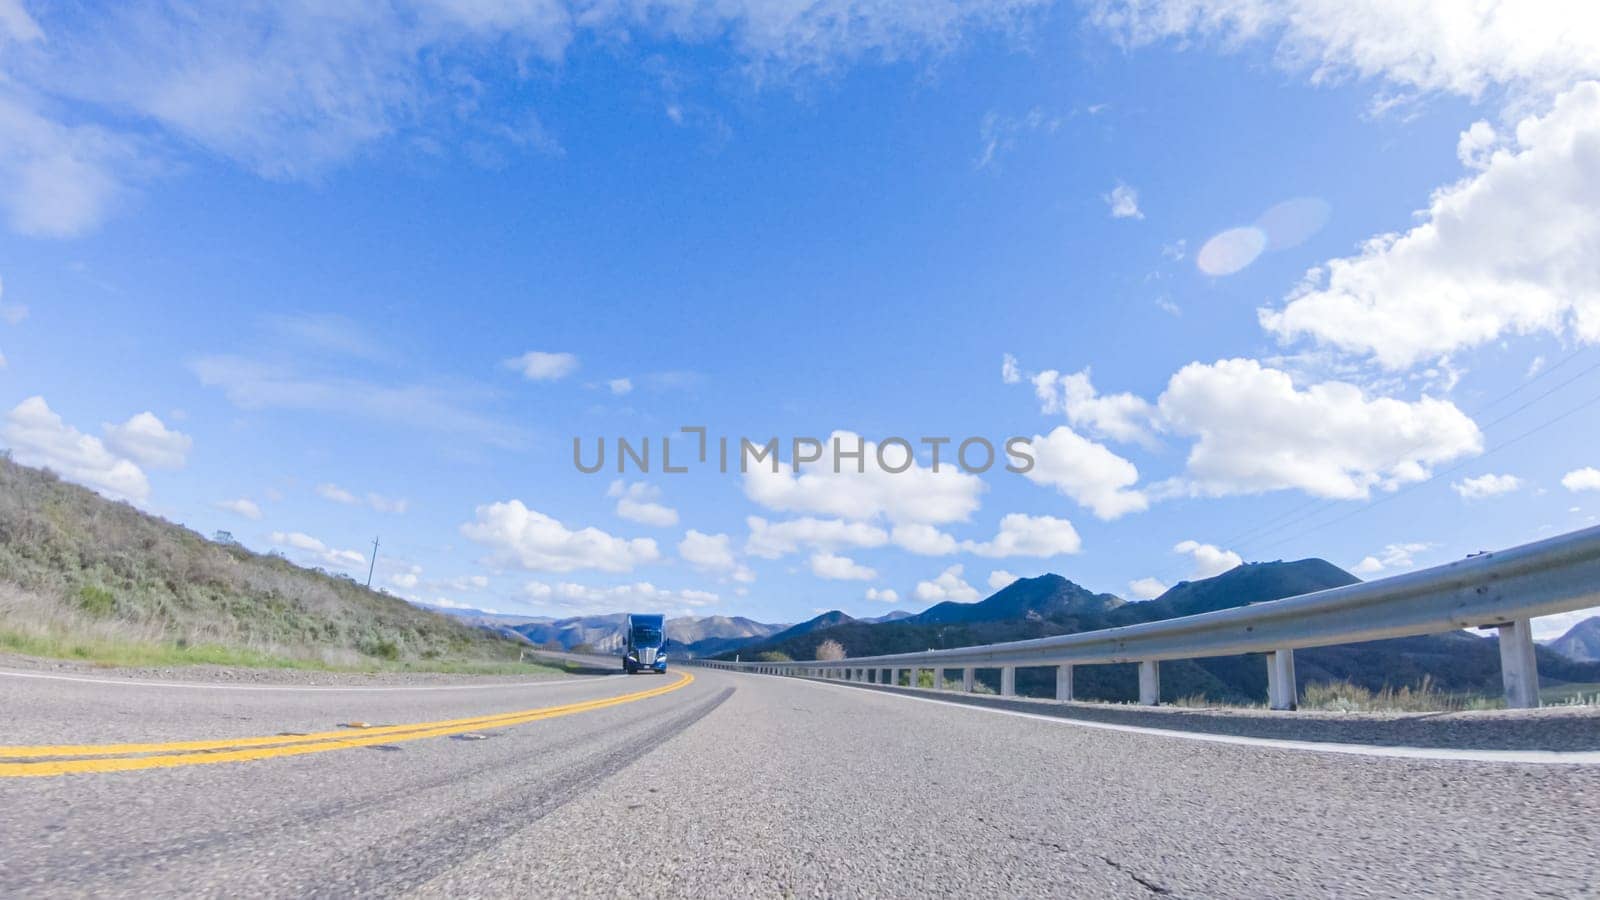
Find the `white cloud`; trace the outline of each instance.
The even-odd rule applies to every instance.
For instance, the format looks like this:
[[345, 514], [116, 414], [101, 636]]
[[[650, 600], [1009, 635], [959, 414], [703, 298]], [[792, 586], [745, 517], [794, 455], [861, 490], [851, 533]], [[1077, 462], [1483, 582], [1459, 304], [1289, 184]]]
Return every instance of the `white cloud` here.
[[[484, 166], [502, 165], [508, 152], [562, 153], [559, 142], [523, 103], [505, 114], [483, 91], [507, 59], [522, 78], [555, 71], [576, 44], [672, 42], [689, 50], [711, 46], [756, 85], [833, 71], [858, 62], [886, 62], [940, 55], [961, 44], [970, 31], [1008, 31], [1041, 0], [956, 0], [939, 4], [819, 3], [796, 5], [747, 0], [710, 4], [677, 0], [631, 0], [621, 3], [513, 2], [422, 2], [331, 8], [321, 4], [118, 5], [93, 16], [51, 15], [37, 22], [13, 0], [3, 0], [0, 28], [21, 46], [6, 45], [0, 69], [0, 195], [17, 229], [40, 235], [78, 234], [98, 223], [130, 177], [181, 171], [184, 160], [171, 158], [189, 148], [231, 161], [268, 179], [315, 180], [381, 141], [425, 143], [437, 153], [455, 152]], [[107, 126], [65, 126], [46, 117], [70, 108], [74, 120], [99, 117]], [[446, 146], [440, 135], [458, 136]]]
[[392, 498], [379, 494], [370, 492], [361, 497], [352, 492], [333, 483], [321, 483], [314, 488], [317, 494], [327, 500], [347, 505], [365, 505], [380, 513], [404, 514], [409, 507], [409, 501], [402, 498]]
[[754, 574], [749, 568], [739, 563], [733, 552], [729, 534], [706, 534], [690, 528], [678, 546], [679, 556], [698, 570], [728, 576], [739, 582], [747, 583], [754, 580]]
[[531, 580], [522, 589], [521, 596], [537, 606], [564, 611], [569, 614], [599, 614], [632, 611], [643, 609], [662, 610], [683, 614], [717, 604], [720, 598], [716, 593], [695, 589], [668, 589], [646, 582], [600, 587], [568, 582], [552, 584]]
[[102, 427], [107, 445], [113, 450], [141, 465], [153, 468], [180, 469], [186, 464], [187, 455], [192, 446], [192, 439], [188, 435], [169, 429], [151, 412], [142, 412], [119, 424], [106, 424]]
[[515, 565], [528, 570], [562, 573], [580, 570], [594, 570], [616, 572], [631, 571], [635, 566], [655, 561], [660, 557], [656, 541], [646, 538], [627, 539], [614, 536], [594, 527], [573, 530], [551, 517], [527, 507], [519, 499], [477, 506], [475, 520], [459, 527], [465, 537], [489, 548], [491, 560], [500, 565]]
[[1008, 586], [1018, 580], [1020, 576], [1004, 570], [992, 570], [988, 578], [988, 585], [992, 591], [998, 591]]
[[1487, 498], [1516, 491], [1523, 485], [1521, 478], [1508, 474], [1485, 474], [1480, 476], [1468, 478], [1452, 483], [1451, 488], [1465, 499], [1472, 500]]
[[1109, 193], [1103, 196], [1113, 218], [1126, 218], [1143, 219], [1144, 215], [1138, 205], [1138, 190], [1119, 182]]
[[1154, 443], [1153, 432], [1158, 425], [1156, 410], [1142, 398], [1130, 393], [1101, 395], [1092, 385], [1089, 368], [1065, 376], [1055, 370], [1046, 370], [1032, 377], [1032, 381], [1043, 412], [1047, 414], [1063, 413], [1072, 425], [1085, 428], [1100, 437], [1123, 442]]
[[1593, 214], [1600, 202], [1600, 83], [1587, 82], [1560, 96], [1545, 116], [1524, 118], [1502, 145], [1482, 159], [1481, 172], [1435, 192], [1420, 224], [1403, 233], [1379, 235], [1366, 243], [1359, 255], [1329, 261], [1288, 297], [1282, 309], [1261, 309], [1260, 324], [1284, 341], [1304, 336], [1350, 353], [1368, 355], [1387, 368], [1398, 369], [1513, 334], [1544, 332], [1574, 336], [1582, 342], [1600, 342], [1600, 218]]
[[1011, 354], [1003, 354], [1001, 372], [1002, 382], [1006, 384], [1014, 384], [1019, 382], [1022, 376], [1019, 368], [1017, 359]]
[[42, 397], [34, 396], [24, 400], [9, 412], [0, 433], [10, 448], [14, 459], [21, 464], [47, 467], [69, 480], [85, 485], [115, 499], [142, 501], [148, 497], [149, 487], [146, 475], [137, 464], [110, 451], [100, 439], [85, 434], [68, 425], [50, 409]]
[[876, 570], [858, 563], [847, 557], [825, 552], [817, 552], [812, 555], [809, 562], [812, 573], [818, 577], [834, 580], [874, 580], [877, 576]]
[[921, 524], [896, 525], [891, 532], [891, 540], [898, 546], [912, 553], [929, 556], [947, 555], [956, 552], [959, 545], [954, 537], [933, 525]]
[[939, 602], [947, 600], [962, 602], [970, 602], [979, 599], [980, 595], [976, 589], [962, 579], [963, 565], [957, 564], [946, 569], [933, 579], [918, 582], [913, 593], [917, 599], [926, 602]]
[[1242, 564], [1242, 558], [1236, 553], [1230, 550], [1224, 550], [1214, 545], [1201, 543], [1193, 540], [1185, 540], [1174, 546], [1173, 552], [1192, 557], [1194, 568], [1190, 579], [1197, 580], [1213, 577], [1224, 573]]
[[1574, 492], [1591, 490], [1600, 491], [1600, 470], [1593, 467], [1584, 467], [1567, 472], [1563, 477], [1560, 483], [1568, 490]]
[[360, 499], [352, 493], [332, 483], [321, 483], [315, 489], [316, 493], [325, 499], [347, 505], [354, 505], [360, 503]]
[[1067, 426], [1059, 426], [1045, 436], [1034, 435], [1031, 445], [1036, 464], [1023, 476], [1035, 483], [1049, 485], [1089, 509], [1099, 518], [1108, 520], [1148, 508], [1149, 501], [1145, 494], [1131, 488], [1138, 482], [1138, 471], [1134, 464], [1099, 444], [1081, 436]]
[[881, 547], [889, 542], [889, 534], [882, 528], [865, 523], [807, 517], [773, 523], [761, 517], [752, 516], [745, 519], [750, 532], [745, 544], [745, 552], [752, 556], [773, 559], [807, 548], [826, 550]]
[[350, 570], [360, 570], [367, 566], [368, 561], [365, 555], [356, 551], [331, 548], [318, 539], [301, 532], [283, 532], [273, 531], [268, 538], [270, 544], [298, 551], [303, 556], [323, 565]]
[[606, 386], [614, 396], [621, 396], [630, 393], [634, 387], [631, 379], [624, 377], [610, 379], [606, 382]]
[[1366, 556], [1352, 569], [1355, 574], [1367, 576], [1398, 569], [1408, 569], [1415, 566], [1414, 555], [1430, 549], [1432, 545], [1419, 542], [1388, 544], [1379, 554]]
[[1141, 600], [1155, 599], [1168, 590], [1168, 586], [1155, 578], [1146, 577], [1130, 581], [1128, 585], [1129, 593], [1135, 598]]
[[892, 604], [897, 603], [900, 598], [898, 592], [893, 589], [888, 589], [868, 588], [865, 594], [866, 600]]
[[1137, 45], [1165, 39], [1214, 38], [1229, 48], [1254, 40], [1276, 40], [1276, 61], [1285, 70], [1309, 72], [1313, 83], [1328, 83], [1344, 76], [1377, 77], [1408, 90], [1449, 92], [1474, 98], [1494, 84], [1522, 91], [1545, 92], [1600, 73], [1600, 12], [1583, 3], [1520, 3], [1509, 0], [1470, 3], [1442, 0], [1398, 3], [1385, 0], [1308, 0], [1290, 4], [1273, 0], [1100, 0], [1093, 5], [1091, 18], [1127, 43]]
[[[877, 466], [877, 445], [849, 431], [834, 431], [827, 440], [820, 461], [801, 465], [800, 474], [792, 474], [792, 464], [781, 465], [775, 474], [768, 463], [752, 464], [744, 476], [745, 496], [768, 509], [833, 516], [860, 521], [882, 517], [895, 524], [915, 523], [940, 524], [966, 519], [978, 506], [985, 484], [979, 477], [960, 471], [954, 461], [955, 447], [945, 446], [938, 472], [913, 460], [904, 472], [892, 473]], [[833, 441], [850, 454], [860, 447], [864, 453], [864, 471], [858, 472], [850, 460], [841, 460], [840, 472], [833, 472]], [[892, 445], [884, 451], [885, 462], [895, 467], [906, 461], [900, 447]]]
[[1208, 364], [1192, 363], [1173, 375], [1158, 404], [1170, 430], [1198, 437], [1188, 456], [1188, 490], [1199, 495], [1216, 496], [1295, 488], [1316, 496], [1343, 499], [1366, 498], [1373, 486], [1387, 489], [1429, 477], [1429, 466], [1481, 452], [1483, 439], [1476, 425], [1450, 402], [1425, 397], [1415, 402], [1368, 397], [1357, 385], [1330, 381], [1297, 390], [1288, 374], [1245, 358]]
[[679, 516], [675, 509], [656, 502], [662, 494], [659, 488], [643, 481], [625, 485], [620, 479], [610, 485], [606, 496], [617, 499], [616, 512], [619, 517], [642, 524], [664, 527], [677, 524]]
[[[91, 125], [62, 125], [43, 116], [20, 100], [19, 96], [0, 90], [0, 187], [0, 204], [5, 207], [10, 228], [19, 233], [35, 237], [72, 237], [93, 229], [105, 219], [125, 190], [119, 173], [134, 156], [134, 140]], [[5, 87], [4, 67], [0, 65], [0, 87]]]
[[227, 511], [251, 520], [260, 520], [263, 514], [258, 504], [247, 498], [230, 499], [215, 503], [216, 508]]
[[962, 548], [983, 557], [1002, 558], [1019, 556], [1046, 557], [1079, 553], [1082, 548], [1081, 538], [1070, 521], [1062, 518], [1011, 513], [1002, 518], [997, 535], [991, 541], [980, 543], [967, 541]]
[[1004, 154], [1015, 148], [1019, 138], [1025, 135], [1041, 131], [1052, 134], [1060, 128], [1061, 120], [1059, 116], [1049, 115], [1041, 108], [1035, 107], [1022, 116], [1007, 115], [991, 110], [985, 114], [980, 124], [980, 153], [974, 165], [980, 169], [988, 167]]
[[574, 354], [565, 352], [528, 351], [520, 356], [505, 361], [503, 365], [521, 373], [525, 378], [535, 381], [553, 381], [566, 377], [578, 368], [578, 359]]

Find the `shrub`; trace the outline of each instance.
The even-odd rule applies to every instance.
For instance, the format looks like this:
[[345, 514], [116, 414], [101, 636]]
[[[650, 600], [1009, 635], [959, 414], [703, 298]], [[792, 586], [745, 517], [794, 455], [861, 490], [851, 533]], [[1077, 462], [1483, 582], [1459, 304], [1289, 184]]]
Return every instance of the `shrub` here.
[[846, 659], [846, 654], [844, 648], [837, 640], [829, 639], [819, 644], [815, 652], [815, 659], [822, 661], [834, 661]]

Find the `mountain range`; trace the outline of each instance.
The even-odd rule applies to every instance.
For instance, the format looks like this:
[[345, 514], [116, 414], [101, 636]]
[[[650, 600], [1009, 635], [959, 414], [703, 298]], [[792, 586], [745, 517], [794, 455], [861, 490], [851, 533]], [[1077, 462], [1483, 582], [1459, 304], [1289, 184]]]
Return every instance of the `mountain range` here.
[[[882, 624], [867, 623], [835, 610], [738, 649], [742, 658], [812, 659], [822, 641], [838, 641], [849, 658], [1045, 637], [1192, 615], [1356, 583], [1359, 578], [1321, 559], [1312, 559], [1244, 564], [1213, 578], [1179, 583], [1154, 600], [1129, 603], [1112, 594], [1094, 593], [1056, 574], [1020, 579], [985, 599], [971, 603], [943, 602], [917, 615]], [[1300, 650], [1295, 655], [1299, 683], [1348, 680], [1373, 690], [1419, 684], [1426, 676], [1443, 691], [1495, 694], [1501, 689], [1497, 638], [1459, 632]], [[1254, 656], [1167, 661], [1162, 667], [1162, 698], [1169, 700], [1199, 695], [1214, 700], [1255, 702], [1266, 693], [1265, 660]], [[1076, 692], [1086, 699], [1131, 700], [1137, 695], [1135, 667], [1126, 664], [1081, 667], [1075, 677]], [[1556, 682], [1600, 682], [1600, 663], [1570, 658], [1546, 646], [1536, 649], [1541, 676]], [[1049, 693], [1054, 673], [1038, 668], [1018, 670], [1018, 690], [1026, 693]]]
[[1546, 647], [1573, 660], [1583, 662], [1600, 662], [1600, 615], [1583, 620], [1575, 625], [1561, 636], [1545, 643]]

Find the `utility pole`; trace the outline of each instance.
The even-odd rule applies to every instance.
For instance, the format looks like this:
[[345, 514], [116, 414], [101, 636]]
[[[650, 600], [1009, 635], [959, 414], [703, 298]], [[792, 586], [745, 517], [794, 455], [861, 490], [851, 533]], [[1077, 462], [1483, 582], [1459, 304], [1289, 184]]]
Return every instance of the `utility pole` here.
[[373, 549], [371, 561], [369, 564], [369, 574], [366, 583], [366, 587], [370, 589], [377, 554], [379, 545], [379, 539], [376, 535], [373, 542]]

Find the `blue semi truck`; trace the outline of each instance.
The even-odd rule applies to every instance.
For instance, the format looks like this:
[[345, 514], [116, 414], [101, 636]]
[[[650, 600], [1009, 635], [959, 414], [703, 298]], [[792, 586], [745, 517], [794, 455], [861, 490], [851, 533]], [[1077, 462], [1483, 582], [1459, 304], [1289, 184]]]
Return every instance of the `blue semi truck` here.
[[626, 619], [622, 662], [624, 673], [631, 674], [642, 671], [665, 673], [666, 667], [664, 616], [659, 614], [629, 614]]

